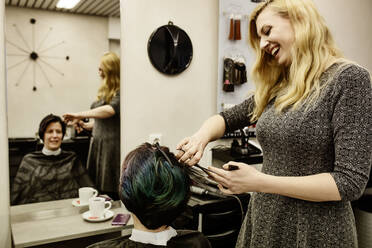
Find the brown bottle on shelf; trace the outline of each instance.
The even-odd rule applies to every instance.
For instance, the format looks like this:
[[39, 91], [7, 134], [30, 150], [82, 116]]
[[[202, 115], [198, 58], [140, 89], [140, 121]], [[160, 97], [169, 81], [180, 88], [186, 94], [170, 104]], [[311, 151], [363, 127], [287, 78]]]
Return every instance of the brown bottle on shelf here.
[[230, 40], [234, 40], [234, 20], [233, 15], [230, 15], [230, 26], [228, 39]]
[[241, 17], [239, 16], [238, 15], [237, 19], [234, 20], [234, 40], [241, 40]]

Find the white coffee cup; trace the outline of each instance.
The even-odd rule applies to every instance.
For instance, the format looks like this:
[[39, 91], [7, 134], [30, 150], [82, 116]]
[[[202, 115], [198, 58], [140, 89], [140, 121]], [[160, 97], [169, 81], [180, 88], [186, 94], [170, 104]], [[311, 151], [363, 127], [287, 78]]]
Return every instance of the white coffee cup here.
[[67, 125], [66, 128], [66, 137], [69, 138], [75, 138], [75, 127], [71, 125]]
[[81, 187], [83, 188], [79, 188], [79, 195], [80, 205], [84, 204], [88, 204], [90, 198], [95, 197], [98, 195], [98, 191], [95, 189], [91, 187]]
[[[106, 201], [106, 199], [101, 197], [93, 197], [89, 199], [89, 204], [90, 216], [94, 218], [104, 218], [104, 213], [111, 208], [112, 205], [110, 201]], [[106, 204], [108, 204], [107, 208], [106, 205]]]

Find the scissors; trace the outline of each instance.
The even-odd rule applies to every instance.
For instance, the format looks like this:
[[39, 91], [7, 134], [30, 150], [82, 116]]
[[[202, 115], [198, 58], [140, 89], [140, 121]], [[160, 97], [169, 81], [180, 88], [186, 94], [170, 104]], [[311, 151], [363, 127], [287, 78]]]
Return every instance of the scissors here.
[[198, 164], [195, 164], [194, 166], [200, 169], [207, 174], [212, 173], [216, 173], [211, 170], [203, 167]]
[[[201, 166], [199, 164], [195, 164], [194, 166], [200, 169], [207, 174], [214, 173], [216, 173], [211, 170]], [[176, 149], [180, 151], [181, 151], [185, 153], [186, 152], [182, 149]]]

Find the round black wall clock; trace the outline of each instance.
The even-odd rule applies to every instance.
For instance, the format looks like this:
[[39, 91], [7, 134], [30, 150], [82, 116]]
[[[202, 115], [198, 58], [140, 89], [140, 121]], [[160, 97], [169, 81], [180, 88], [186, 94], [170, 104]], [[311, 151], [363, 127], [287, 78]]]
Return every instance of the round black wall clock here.
[[184, 71], [190, 64], [192, 59], [193, 53], [192, 43], [189, 37], [186, 32], [171, 22], [167, 24], [158, 28], [152, 33], [148, 41], [148, 55], [150, 60], [152, 64], [156, 69], [162, 73], [169, 75], [175, 75], [180, 73]]

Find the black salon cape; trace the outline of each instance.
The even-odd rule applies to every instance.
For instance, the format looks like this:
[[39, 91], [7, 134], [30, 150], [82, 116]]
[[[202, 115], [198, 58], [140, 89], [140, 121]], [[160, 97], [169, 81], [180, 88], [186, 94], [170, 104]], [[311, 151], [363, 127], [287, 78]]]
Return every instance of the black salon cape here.
[[11, 190], [11, 205], [65, 199], [78, 197], [78, 188], [86, 186], [94, 186], [85, 169], [75, 153], [70, 151], [63, 151], [58, 155], [44, 155], [41, 151], [37, 151], [25, 155], [20, 165]]
[[131, 236], [125, 236], [118, 238], [100, 242], [91, 245], [86, 248], [158, 248], [162, 247], [177, 248], [211, 248], [210, 244], [203, 234], [197, 231], [185, 230], [177, 230], [177, 236], [173, 237], [168, 241], [167, 246], [159, 246], [151, 244], [146, 244], [133, 241], [128, 239]]

